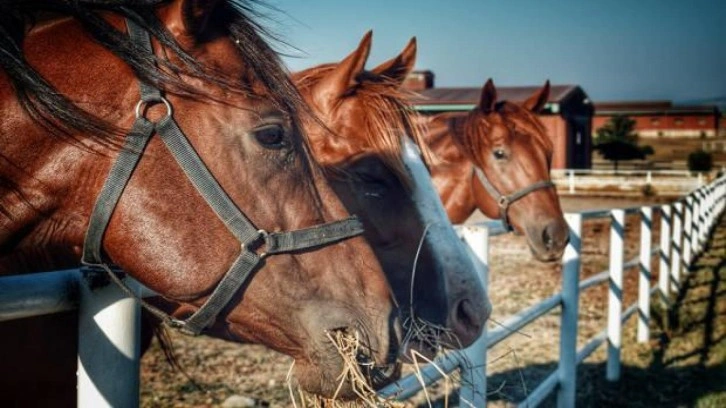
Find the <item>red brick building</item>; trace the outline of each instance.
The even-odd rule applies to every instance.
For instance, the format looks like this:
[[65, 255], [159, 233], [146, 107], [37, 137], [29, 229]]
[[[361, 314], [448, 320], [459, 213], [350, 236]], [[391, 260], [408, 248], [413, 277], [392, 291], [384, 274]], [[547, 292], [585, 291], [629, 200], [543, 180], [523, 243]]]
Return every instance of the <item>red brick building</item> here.
[[[553, 169], [575, 168], [591, 168], [591, 143], [593, 106], [583, 89], [575, 85], [552, 85], [549, 100], [539, 117], [547, 129], [555, 147], [552, 166]], [[479, 100], [482, 87], [462, 88], [438, 88], [434, 86], [434, 74], [430, 71], [413, 71], [404, 83], [404, 87], [417, 93], [411, 100], [416, 110], [424, 114], [432, 114], [444, 112], [467, 111], [473, 109]], [[497, 87], [498, 99], [519, 102], [523, 101], [540, 89], [541, 86]]]
[[636, 131], [641, 138], [697, 138], [704, 139], [718, 137], [722, 125], [718, 122], [722, 120], [717, 106], [675, 106], [669, 101], [639, 101], [635, 102], [604, 102], [595, 104], [595, 115], [593, 119], [593, 129], [596, 130], [603, 126], [614, 115], [625, 115], [636, 121]]

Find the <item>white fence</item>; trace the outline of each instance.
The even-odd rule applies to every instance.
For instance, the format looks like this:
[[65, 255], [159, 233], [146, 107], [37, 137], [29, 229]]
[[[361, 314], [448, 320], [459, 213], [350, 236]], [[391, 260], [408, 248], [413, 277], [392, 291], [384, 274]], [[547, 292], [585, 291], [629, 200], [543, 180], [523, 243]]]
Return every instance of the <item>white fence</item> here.
[[[686, 170], [621, 170], [571, 169], [562, 169], [560, 170], [552, 170], [551, 175], [553, 181], [557, 186], [560, 193], [569, 194], [598, 193], [610, 193], [619, 195], [624, 192], [640, 195], [645, 193], [675, 196], [684, 195], [703, 186], [716, 173], [693, 173]], [[646, 187], [651, 191], [645, 192]]]
[[[76, 269], [52, 272], [4, 277], [0, 281], [0, 322], [79, 309], [79, 328], [77, 386], [78, 406], [87, 408], [108, 407], [134, 407], [139, 405], [140, 309], [138, 303], [120, 290], [116, 285], [108, 284], [108, 278], [101, 274], [81, 271]], [[138, 283], [129, 279], [128, 285], [138, 293], [146, 295]]]
[[[421, 377], [409, 376], [382, 390], [380, 395], [401, 400], [408, 398], [426, 386], [444, 377], [444, 373], [460, 369], [463, 387], [460, 391], [461, 405], [479, 407], [486, 405], [486, 350], [554, 308], [562, 307], [559, 367], [521, 402], [522, 406], [535, 406], [556, 389], [559, 407], [573, 407], [575, 402], [576, 366], [607, 340], [608, 344], [607, 379], [618, 380], [620, 372], [621, 323], [637, 312], [639, 317], [638, 341], [647, 341], [650, 295], [658, 291], [667, 300], [670, 290], [678, 290], [682, 274], [704, 247], [716, 221], [724, 209], [726, 193], [726, 177], [722, 177], [673, 204], [661, 206], [566, 214], [570, 228], [570, 241], [563, 258], [563, 287], [561, 292], [509, 318], [499, 328], [486, 332], [467, 350], [446, 354], [422, 370]], [[122, 406], [127, 407], [139, 406], [139, 306], [113, 285], [99, 285], [96, 281], [102, 277], [70, 270], [38, 274], [13, 276], [0, 279], [0, 321], [61, 312], [78, 308], [80, 312], [79, 334], [78, 407]], [[588, 218], [611, 218], [610, 266], [608, 270], [579, 282], [582, 221]], [[599, 283], [610, 281], [609, 326], [580, 349], [576, 350], [579, 292]], [[482, 264], [483, 280], [487, 282], [489, 237], [504, 233], [499, 224], [488, 224], [462, 227], [461, 234]], [[640, 256], [627, 262], [623, 260], [624, 218], [627, 213], [639, 213], [641, 217], [641, 241]], [[640, 269], [639, 301], [623, 311], [621, 306], [623, 269], [638, 265]], [[660, 246], [651, 246], [652, 216], [654, 210], [661, 212]], [[650, 289], [651, 254], [659, 254], [660, 276], [658, 286]], [[143, 288], [131, 282], [132, 286], [142, 294]]]
[[[634, 314], [638, 315], [637, 339], [640, 343], [649, 340], [650, 296], [658, 292], [662, 300], [668, 304], [669, 293], [680, 289], [681, 278], [704, 248], [726, 204], [726, 175], [671, 204], [651, 207], [639, 207], [565, 214], [570, 228], [570, 240], [563, 257], [562, 291], [510, 317], [497, 328], [483, 334], [481, 338], [466, 350], [448, 353], [424, 368], [420, 374], [407, 377], [381, 391], [382, 396], [405, 400], [455, 370], [461, 370], [460, 406], [482, 407], [486, 405], [486, 354], [487, 350], [554, 308], [561, 307], [559, 366], [517, 406], [536, 407], [553, 391], [557, 392], [558, 407], [575, 407], [576, 366], [607, 341], [606, 378], [612, 382], [620, 379], [621, 326]], [[580, 282], [580, 274], [582, 247], [582, 224], [585, 219], [607, 218], [611, 219], [609, 262], [609, 268]], [[581, 349], [577, 349], [578, 302], [580, 292], [604, 282], [609, 282], [608, 326], [588, 341]], [[497, 222], [482, 225], [463, 227], [462, 236], [473, 248], [484, 265], [484, 279], [488, 274], [488, 237], [503, 233]], [[641, 230], [639, 255], [629, 261], [624, 260], [625, 214], [636, 214], [640, 216]], [[623, 274], [627, 269], [638, 266], [639, 270], [638, 301], [622, 310]], [[661, 212], [659, 245], [652, 245], [653, 211]], [[651, 288], [652, 259], [655, 254], [659, 263], [659, 283]]]

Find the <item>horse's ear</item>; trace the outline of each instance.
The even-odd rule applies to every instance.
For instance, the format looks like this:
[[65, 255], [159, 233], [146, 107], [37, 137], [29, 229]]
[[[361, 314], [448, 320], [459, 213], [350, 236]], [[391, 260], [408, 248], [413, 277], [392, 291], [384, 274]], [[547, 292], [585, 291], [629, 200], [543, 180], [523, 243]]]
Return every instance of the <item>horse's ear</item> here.
[[416, 61], [417, 45], [416, 37], [412, 37], [410, 41], [399, 55], [383, 63], [371, 70], [375, 74], [389, 78], [394, 81], [400, 86], [406, 78], [408, 74], [412, 71]]
[[479, 110], [484, 113], [487, 114], [493, 111], [496, 103], [497, 97], [497, 92], [492, 79], [488, 79], [483, 88], [480, 97], [480, 101], [478, 107]]
[[220, 4], [219, 0], [181, 0], [177, 2], [174, 12], [174, 18], [180, 22], [179, 26], [183, 27], [184, 35], [191, 37], [193, 39], [198, 39], [206, 31], [209, 26], [212, 15], [215, 9]]
[[348, 93], [357, 83], [356, 78], [360, 73], [364, 71], [365, 65], [369, 55], [372, 41], [372, 31], [368, 31], [364, 36], [356, 50], [354, 51], [339, 63], [316, 84], [314, 92], [316, 102], [320, 105], [321, 108], [327, 109]]
[[545, 106], [549, 99], [550, 87], [550, 83], [548, 79], [543, 87], [531, 96], [523, 103], [523, 107], [524, 107], [532, 112], [537, 113]]

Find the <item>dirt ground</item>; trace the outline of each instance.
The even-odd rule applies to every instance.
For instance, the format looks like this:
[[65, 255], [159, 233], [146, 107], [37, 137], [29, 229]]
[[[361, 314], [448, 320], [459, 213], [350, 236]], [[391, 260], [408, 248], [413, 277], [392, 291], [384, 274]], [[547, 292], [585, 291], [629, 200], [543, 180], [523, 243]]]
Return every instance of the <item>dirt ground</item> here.
[[[258, 345], [238, 345], [204, 337], [192, 338], [172, 333], [176, 353], [187, 374], [171, 369], [156, 343], [142, 359], [142, 378], [141, 401], [143, 407], [292, 406], [286, 379], [292, 360]], [[556, 367], [559, 344], [559, 314], [555, 310], [488, 351], [488, 398], [491, 406], [506, 406], [523, 398]], [[541, 264], [532, 259], [523, 238], [509, 234], [492, 238], [490, 250], [491, 265], [489, 291], [494, 310], [490, 324], [492, 328], [514, 313], [559, 291], [561, 284], [560, 264]], [[608, 219], [585, 221], [583, 241], [582, 279], [604, 270], [608, 262]], [[581, 294], [578, 345], [582, 346], [606, 325], [607, 293], [603, 284]], [[655, 203], [634, 199], [625, 201], [563, 198], [564, 211], [633, 206]], [[635, 217], [627, 217], [626, 232], [628, 245], [625, 257], [626, 261], [637, 255], [639, 223]], [[633, 302], [637, 288], [637, 271], [631, 270], [626, 274], [624, 282], [624, 305]], [[591, 406], [593, 389], [586, 385], [581, 388], [579, 399], [586, 406]], [[586, 366], [601, 366], [605, 358], [602, 348], [586, 361]], [[419, 395], [405, 406], [428, 406], [423, 395]], [[654, 257], [654, 282], [657, 278], [657, 264]], [[480, 220], [482, 216], [473, 216], [472, 221]]]

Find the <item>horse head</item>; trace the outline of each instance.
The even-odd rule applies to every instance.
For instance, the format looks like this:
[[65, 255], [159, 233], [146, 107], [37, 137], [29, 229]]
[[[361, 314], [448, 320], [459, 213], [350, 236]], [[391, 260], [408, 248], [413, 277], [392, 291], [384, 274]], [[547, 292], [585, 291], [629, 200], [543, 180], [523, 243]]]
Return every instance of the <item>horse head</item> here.
[[555, 187], [551, 182], [549, 174], [553, 150], [553, 145], [536, 114], [543, 108], [549, 97], [549, 82], [520, 104], [497, 100], [496, 88], [490, 78], [483, 87], [478, 106], [466, 115], [450, 118], [449, 125], [453, 138], [466, 158], [472, 163], [469, 178], [476, 205], [487, 217], [502, 219], [505, 225], [526, 236], [531, 250], [537, 259], [544, 261], [560, 260], [568, 240], [569, 229], [564, 219]]
[[[307, 153], [298, 115], [306, 109], [274, 53], [250, 17], [252, 2], [178, 0], [143, 6], [138, 2], [74, 2], [37, 0], [3, 5], [1, 50], [15, 58], [2, 58], [0, 97], [4, 117], [0, 127], [0, 241], [3, 251], [1, 270], [10, 271], [22, 265], [29, 271], [74, 266], [81, 260], [90, 217], [98, 208], [108, 216], [96, 237], [99, 257], [89, 264], [114, 264], [176, 305], [173, 322], [193, 316], [220, 292], [215, 288], [234, 270], [243, 271], [239, 281], [221, 291], [225, 301], [197, 328], [210, 335], [240, 341], [259, 342], [295, 358], [299, 382], [309, 391], [329, 396], [335, 394], [344, 362], [327, 335], [340, 329], [364, 338], [363, 358], [385, 368], [394, 363], [398, 350], [398, 314], [377, 258], [364, 238], [340, 234], [326, 223], [346, 218], [350, 214]], [[95, 199], [106, 191], [106, 179], [123, 153], [138, 158], [115, 203]], [[146, 134], [149, 141], [132, 148], [125, 142]], [[343, 386], [338, 396], [354, 396], [351, 386]], [[36, 13], [35, 25], [23, 19]], [[353, 223], [333, 227], [358, 229]], [[138, 38], [127, 35], [133, 25]], [[147, 88], [140, 95], [139, 82]]]
[[[366, 228], [365, 237], [371, 245], [383, 267], [404, 317], [404, 328], [412, 335], [406, 338], [405, 346], [429, 352], [437, 343], [456, 348], [468, 346], [478, 337], [490, 312], [487, 297], [472, 260], [452, 228], [434, 188], [422, 156], [429, 154], [421, 143], [421, 132], [414, 122], [414, 116], [400, 87], [404, 79], [414, 66], [417, 42], [413, 38], [399, 55], [370, 70], [365, 69], [371, 45], [370, 31], [364, 37], [355, 51], [338, 63], [320, 65], [294, 74], [296, 84], [317, 115], [306, 127], [314, 159], [321, 164], [338, 195], [348, 210], [360, 216]], [[426, 345], [425, 334], [419, 337], [411, 334], [424, 332], [431, 337]]]

